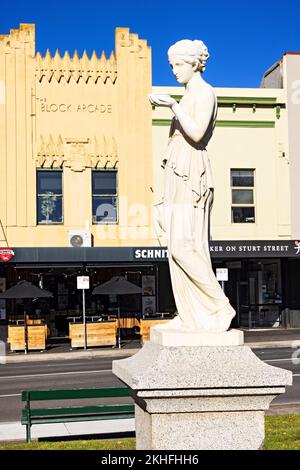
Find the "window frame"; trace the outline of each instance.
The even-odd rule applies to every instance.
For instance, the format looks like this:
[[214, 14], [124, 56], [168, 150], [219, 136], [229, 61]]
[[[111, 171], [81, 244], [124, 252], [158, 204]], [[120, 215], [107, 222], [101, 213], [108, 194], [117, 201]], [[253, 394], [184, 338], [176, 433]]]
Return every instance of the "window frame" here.
[[[64, 197], [63, 176], [63, 171], [64, 170], [55, 168], [56, 169], [49, 169], [37, 168], [36, 171], [36, 221], [37, 225], [41, 226], [64, 225]], [[61, 216], [62, 220], [59, 222], [57, 221], [53, 222], [49, 221], [41, 222], [37, 219], [39, 219], [39, 198], [44, 195], [43, 193], [39, 193], [38, 191], [39, 181], [39, 174], [44, 173], [42, 172], [47, 173], [60, 173], [61, 177], [61, 194], [56, 194], [53, 196], [58, 196], [61, 200]]]
[[[256, 224], [256, 190], [255, 192], [256, 184], [256, 170], [253, 168], [231, 168], [230, 171], [231, 205], [231, 224]], [[235, 171], [249, 171], [253, 172], [253, 186], [233, 186], [233, 182], [232, 173]], [[234, 208], [254, 208], [254, 222], [234, 222], [233, 211]], [[233, 202], [233, 191], [235, 190], [240, 191], [245, 190], [252, 191], [253, 197], [253, 204], [247, 203], [238, 204]]]
[[[118, 225], [119, 223], [119, 201], [118, 178], [118, 170], [116, 169], [92, 169], [91, 174], [91, 179], [92, 213], [92, 225]], [[94, 218], [93, 207], [93, 203], [94, 197], [96, 197], [101, 198], [99, 197], [108, 198], [115, 198], [116, 202], [116, 220], [114, 221], [95, 221]], [[95, 173], [115, 173], [115, 177], [116, 185], [115, 183], [116, 190], [115, 194], [94, 194], [93, 179], [94, 172]]]

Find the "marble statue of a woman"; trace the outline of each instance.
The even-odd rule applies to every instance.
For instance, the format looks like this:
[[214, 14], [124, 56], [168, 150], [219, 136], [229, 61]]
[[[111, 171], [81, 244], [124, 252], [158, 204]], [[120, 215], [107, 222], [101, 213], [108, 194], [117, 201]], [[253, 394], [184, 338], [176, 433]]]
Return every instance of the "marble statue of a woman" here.
[[149, 99], [152, 106], [165, 106], [170, 108], [174, 115], [171, 126], [167, 157], [165, 162], [164, 189], [162, 202], [155, 205], [156, 220], [164, 234], [168, 244], [170, 273], [178, 316], [169, 322], [156, 328], [188, 332], [197, 332], [222, 333], [227, 331], [235, 313], [214, 274], [211, 263], [208, 244], [210, 211], [213, 199], [213, 182], [211, 168], [206, 148], [213, 134], [217, 112], [217, 100], [213, 89], [202, 77], [209, 54], [206, 46], [202, 41], [182, 40], [171, 46], [168, 52], [169, 63], [178, 82], [185, 86], [185, 92], [180, 102], [167, 95], [149, 94]]

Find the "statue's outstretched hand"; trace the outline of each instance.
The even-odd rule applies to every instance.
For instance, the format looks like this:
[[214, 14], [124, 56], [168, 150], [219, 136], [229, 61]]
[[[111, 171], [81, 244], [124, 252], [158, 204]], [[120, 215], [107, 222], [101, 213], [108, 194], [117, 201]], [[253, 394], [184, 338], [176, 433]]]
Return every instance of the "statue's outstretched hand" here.
[[170, 108], [176, 103], [175, 99], [168, 95], [158, 94], [148, 94], [149, 100], [152, 106], [157, 106], [170, 107]]

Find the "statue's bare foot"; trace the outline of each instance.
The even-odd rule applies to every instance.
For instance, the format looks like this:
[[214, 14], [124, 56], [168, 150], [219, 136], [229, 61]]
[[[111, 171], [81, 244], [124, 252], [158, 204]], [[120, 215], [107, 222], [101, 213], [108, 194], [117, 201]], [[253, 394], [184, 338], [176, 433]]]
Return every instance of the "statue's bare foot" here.
[[229, 330], [232, 320], [236, 314], [236, 313], [232, 306], [228, 304], [221, 310], [215, 314], [208, 316], [205, 323], [205, 326], [198, 324], [198, 329], [203, 331], [214, 333], [223, 333]]

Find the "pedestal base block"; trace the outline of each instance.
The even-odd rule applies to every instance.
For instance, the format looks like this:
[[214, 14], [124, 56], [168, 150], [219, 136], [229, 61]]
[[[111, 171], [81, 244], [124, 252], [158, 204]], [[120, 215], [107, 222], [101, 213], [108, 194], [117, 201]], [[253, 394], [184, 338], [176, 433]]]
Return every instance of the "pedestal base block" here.
[[264, 439], [264, 412], [262, 411], [240, 413], [240, 412], [181, 413], [159, 414], [151, 414], [142, 410], [140, 407], [136, 406], [136, 449], [141, 450], [225, 450], [231, 449], [240, 450], [261, 449]]
[[136, 404], [136, 427], [137, 449], [155, 450], [258, 449], [264, 444], [264, 411], [268, 409], [271, 402], [276, 396], [285, 392], [285, 385], [292, 385], [292, 372], [270, 366], [261, 361], [247, 346], [195, 346], [167, 347], [151, 342], [146, 343], [140, 352], [129, 358], [113, 362], [113, 372], [130, 388]]

